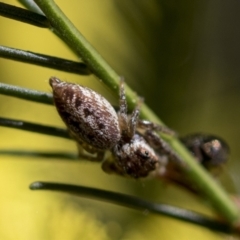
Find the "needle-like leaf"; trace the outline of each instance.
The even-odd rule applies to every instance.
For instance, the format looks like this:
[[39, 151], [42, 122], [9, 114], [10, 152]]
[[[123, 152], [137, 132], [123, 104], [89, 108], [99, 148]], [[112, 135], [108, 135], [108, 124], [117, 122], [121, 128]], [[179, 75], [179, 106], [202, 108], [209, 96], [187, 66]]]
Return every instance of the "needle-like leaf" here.
[[30, 122], [12, 119], [4, 118], [0, 117], [0, 126], [8, 127], [17, 129], [22, 130], [38, 133], [43, 134], [69, 139], [71, 139], [66, 129], [43, 125], [34, 123], [30, 123]]
[[35, 90], [33, 90], [12, 85], [1, 83], [0, 84], [0, 94], [1, 94], [18, 98], [35, 102], [51, 105], [53, 105], [53, 98], [52, 94]]
[[198, 213], [192, 211], [186, 210], [168, 205], [151, 202], [132, 196], [127, 195], [94, 188], [80, 186], [67, 184], [58, 183], [50, 182], [46, 182], [38, 181], [40, 182], [35, 182], [30, 185], [30, 190], [44, 190], [57, 191], [71, 194], [76, 195], [81, 197], [85, 197], [95, 199], [106, 202], [109, 202], [121, 206], [127, 207], [133, 209], [139, 210], [143, 212], [146, 211], [151, 212], [157, 214], [163, 215], [201, 226], [214, 230], [221, 232], [228, 233], [234, 232], [233, 231], [232, 227], [226, 223], [215, 219], [212, 219], [208, 217]]
[[76, 62], [69, 60], [65, 59], [37, 53], [22, 50], [8, 47], [4, 46], [0, 46], [0, 57], [13, 60], [32, 64], [50, 68], [55, 69], [66, 72], [74, 73], [82, 75], [90, 75], [91, 73], [86, 64], [80, 62]]
[[26, 23], [39, 27], [45, 28], [49, 28], [50, 26], [50, 24], [47, 18], [43, 15], [36, 13], [30, 11], [25, 9], [14, 6], [4, 3], [0, 2], [0, 16], [6, 17], [12, 19]]

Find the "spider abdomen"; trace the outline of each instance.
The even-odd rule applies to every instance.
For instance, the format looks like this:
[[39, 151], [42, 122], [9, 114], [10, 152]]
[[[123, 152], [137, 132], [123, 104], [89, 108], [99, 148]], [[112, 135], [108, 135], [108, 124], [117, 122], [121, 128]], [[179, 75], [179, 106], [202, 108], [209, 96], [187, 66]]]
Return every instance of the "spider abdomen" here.
[[49, 81], [49, 82], [53, 90], [53, 94], [54, 102], [59, 114], [66, 125], [70, 132], [77, 141], [86, 143], [97, 149], [111, 149], [121, 138], [118, 118], [117, 114], [109, 102], [102, 96], [90, 89], [76, 84], [64, 82], [52, 76]]

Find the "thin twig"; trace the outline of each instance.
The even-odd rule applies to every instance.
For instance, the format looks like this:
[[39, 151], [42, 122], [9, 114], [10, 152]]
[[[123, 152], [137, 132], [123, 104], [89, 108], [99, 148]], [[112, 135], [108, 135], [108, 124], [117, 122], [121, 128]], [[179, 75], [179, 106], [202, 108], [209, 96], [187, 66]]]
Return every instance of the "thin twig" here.
[[31, 101], [45, 104], [52, 105], [53, 105], [53, 98], [52, 94], [35, 90], [33, 90], [12, 85], [1, 83], [0, 84], [0, 94], [1, 94], [14, 97]]
[[14, 6], [4, 3], [0, 2], [0, 16], [6, 17], [12, 19], [26, 23], [39, 27], [45, 28], [49, 28], [50, 26], [50, 24], [47, 18], [43, 15], [38, 14], [25, 9]]
[[76, 62], [69, 60], [61, 58], [51, 56], [22, 50], [18, 49], [16, 49], [4, 46], [0, 46], [0, 57], [17, 61], [24, 62], [32, 64], [41, 66], [55, 69], [66, 72], [76, 73], [82, 75], [87, 75], [91, 74], [90, 70], [88, 68], [84, 63]]
[[36, 4], [37, 3], [33, 2], [33, 0], [17, 0], [18, 2], [22, 4], [25, 8], [31, 11], [39, 14], [44, 15], [44, 14], [41, 10]]
[[31, 157], [31, 160], [33, 156], [35, 160], [35, 156], [37, 159], [38, 157], [47, 159], [49, 162], [49, 159], [54, 160], [52, 159], [61, 160], [71, 160], [75, 161], [80, 159], [79, 158], [78, 154], [74, 154], [70, 152], [49, 152], [43, 151], [45, 152], [33, 151], [27, 151], [23, 150], [11, 149], [5, 150], [1, 149], [0, 151], [0, 155], [8, 155], [20, 157]]
[[[113, 91], [117, 93], [119, 86], [119, 77], [117, 74], [106, 62], [99, 54], [89, 43], [52, 0], [34, 0], [35, 2], [41, 9], [49, 20], [54, 31], [68, 46], [76, 52], [79, 57], [81, 57], [94, 74], [100, 79]], [[172, 148], [182, 159], [186, 164], [185, 174], [187, 174], [194, 184], [196, 184], [205, 196], [209, 203], [230, 222], [236, 222], [239, 218], [239, 213], [237, 208], [224, 191], [199, 164], [198, 164], [190, 153], [177, 138], [171, 137], [168, 141]], [[141, 114], [142, 118], [158, 123], [162, 123], [151, 110], [143, 103], [141, 110]], [[134, 106], [137, 99], [136, 93], [126, 86], [127, 98], [130, 107]]]
[[66, 129], [49, 126], [38, 124], [33, 123], [25, 121], [18, 120], [5, 118], [0, 117], [0, 126], [1, 126], [18, 129], [42, 134], [69, 139], [71, 139]]
[[79, 196], [84, 197], [95, 199], [106, 202], [109, 202], [117, 205], [139, 210], [143, 212], [148, 211], [157, 214], [164, 215], [170, 217], [201, 226], [205, 227], [209, 229], [214, 230], [225, 233], [232, 233], [233, 231], [232, 227], [225, 223], [215, 219], [212, 219], [208, 217], [198, 213], [192, 211], [186, 210], [168, 205], [150, 202], [136, 197], [118, 193], [98, 189], [74, 185], [57, 183], [51, 182], [41, 182], [35, 182], [30, 185], [30, 190], [45, 190], [58, 191], [67, 193]]

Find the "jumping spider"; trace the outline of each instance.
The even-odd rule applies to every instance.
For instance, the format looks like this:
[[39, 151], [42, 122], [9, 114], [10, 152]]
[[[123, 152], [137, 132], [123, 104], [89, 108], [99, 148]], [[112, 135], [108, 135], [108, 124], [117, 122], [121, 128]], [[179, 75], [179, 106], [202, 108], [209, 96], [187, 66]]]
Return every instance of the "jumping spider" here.
[[[55, 77], [51, 77], [49, 81], [53, 91], [54, 102], [59, 114], [66, 125], [70, 134], [76, 141], [79, 147], [79, 155], [83, 156], [84, 150], [96, 156], [88, 156], [88, 159], [94, 161], [103, 161], [102, 167], [105, 172], [110, 173], [137, 178], [145, 177], [155, 170], [160, 168], [166, 164], [166, 155], [170, 158], [174, 158], [180, 161], [180, 159], [171, 149], [156, 133], [160, 131], [169, 134], [174, 134], [172, 130], [145, 120], [140, 120], [139, 115], [141, 99], [133, 111], [131, 115], [127, 115], [127, 105], [123, 80], [120, 81], [119, 111], [117, 113], [110, 103], [103, 97], [89, 88], [72, 83], [63, 82]], [[106, 149], [112, 153], [112, 157], [103, 160]]]

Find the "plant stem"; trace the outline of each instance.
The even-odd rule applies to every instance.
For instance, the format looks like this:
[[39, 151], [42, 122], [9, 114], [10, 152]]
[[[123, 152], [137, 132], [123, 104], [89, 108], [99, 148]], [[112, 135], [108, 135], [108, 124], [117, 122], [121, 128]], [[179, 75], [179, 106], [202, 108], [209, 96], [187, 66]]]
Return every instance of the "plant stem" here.
[[31, 0], [17, 0], [18, 2], [22, 4], [26, 8], [33, 12], [43, 15], [44, 15], [40, 8], [35, 4], [37, 3], [35, 3]]
[[0, 153], [0, 155], [8, 155], [20, 157], [24, 157], [25, 160], [25, 157], [34, 157], [34, 160], [36, 157], [43, 158], [49, 161], [49, 157], [52, 161], [52, 159], [68, 161], [79, 161], [79, 157], [78, 154], [76, 154], [69, 152], [49, 152], [43, 151], [45, 152], [33, 151], [27, 151], [14, 149], [2, 150], [1, 148]]
[[9, 18], [26, 23], [39, 27], [45, 28], [49, 28], [50, 26], [48, 19], [44, 16], [37, 13], [32, 12], [28, 10], [10, 5], [5, 3], [1, 3], [0, 1], [0, 16], [3, 16]]
[[0, 117], [0, 126], [8, 127], [17, 129], [22, 130], [39, 133], [62, 138], [71, 139], [69, 135], [67, 130], [62, 128], [52, 127], [54, 126], [48, 126], [40, 124], [33, 123], [25, 121], [12, 119], [4, 118]]
[[90, 70], [88, 68], [84, 63], [76, 62], [69, 60], [61, 58], [51, 56], [22, 50], [8, 47], [4, 46], [0, 46], [0, 57], [13, 60], [18, 61], [24, 62], [32, 64], [46, 67], [55, 69], [66, 72], [76, 73], [82, 75], [87, 75], [91, 74]]
[[44, 92], [36, 91], [38, 90], [33, 90], [12, 85], [1, 83], [0, 84], [0, 94], [11, 96], [35, 102], [42, 103], [50, 105], [53, 105], [53, 98], [52, 94]]
[[[53, 29], [61, 39], [67, 43], [69, 47], [75, 51], [79, 57], [81, 57], [93, 73], [100, 79], [113, 91], [118, 95], [119, 81], [119, 77], [117, 74], [88, 42], [54, 2], [53, 0], [34, 0], [44, 13], [50, 22]], [[196, 161], [181, 143], [175, 138], [170, 138], [168, 141], [172, 148], [183, 160], [187, 164], [186, 172], [195, 184], [200, 187], [209, 202], [222, 214], [224, 218], [231, 222], [237, 221], [239, 217], [237, 208], [236, 207], [223, 190]], [[143, 103], [141, 110], [141, 117], [157, 123], [162, 123], [153, 112]], [[137, 95], [130, 88], [126, 86], [127, 100], [131, 108], [137, 102]]]
[[[70, 21], [63, 13], [53, 1], [47, 1], [37, 0], [35, 1], [47, 17], [55, 33], [60, 36], [61, 39], [80, 57], [81, 57], [93, 73], [100, 79], [112, 90], [118, 95], [119, 83], [119, 78], [120, 78], [117, 74], [108, 64], [101, 56], [88, 42], [75, 27]], [[137, 97], [136, 93], [135, 93], [126, 86], [126, 91], [128, 94], [128, 102], [132, 108], [136, 103]]]
[[63, 192], [83, 197], [86, 197], [100, 200], [105, 202], [109, 202], [120, 206], [124, 206], [132, 209], [136, 209], [142, 211], [148, 211], [157, 214], [163, 215], [201, 226], [205, 227], [209, 229], [214, 230], [221, 232], [228, 233], [232, 233], [233, 231], [232, 227], [226, 223], [216, 220], [195, 212], [178, 208], [170, 205], [155, 203], [140, 199], [136, 197], [118, 193], [92, 188], [74, 185], [57, 183], [49, 182], [35, 182], [30, 185], [30, 190], [47, 190]]

